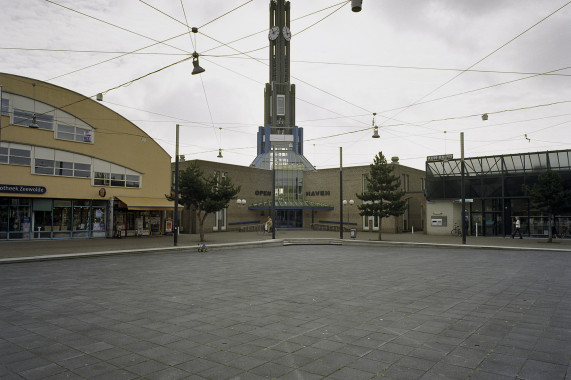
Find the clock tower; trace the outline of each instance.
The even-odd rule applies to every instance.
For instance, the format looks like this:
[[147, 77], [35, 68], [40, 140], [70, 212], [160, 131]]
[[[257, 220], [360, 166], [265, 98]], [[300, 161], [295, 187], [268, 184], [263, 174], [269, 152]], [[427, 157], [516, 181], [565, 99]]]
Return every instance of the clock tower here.
[[290, 83], [290, 46], [292, 35], [290, 28], [290, 2], [283, 0], [271, 0], [269, 8], [269, 83], [265, 84], [264, 103], [264, 126], [259, 128], [257, 139], [257, 156], [250, 166], [266, 169], [272, 169], [272, 148], [276, 153], [276, 160], [283, 165], [291, 165], [296, 166], [302, 170], [316, 170], [303, 155], [303, 129], [296, 126], [295, 121], [295, 85]]

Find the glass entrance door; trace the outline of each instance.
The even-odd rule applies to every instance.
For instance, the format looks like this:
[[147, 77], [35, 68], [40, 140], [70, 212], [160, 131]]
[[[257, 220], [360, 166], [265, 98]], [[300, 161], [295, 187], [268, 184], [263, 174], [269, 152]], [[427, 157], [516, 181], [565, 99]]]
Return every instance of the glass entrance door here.
[[302, 218], [302, 214], [303, 210], [276, 210], [276, 221], [274, 221], [274, 225], [278, 228], [303, 228]]

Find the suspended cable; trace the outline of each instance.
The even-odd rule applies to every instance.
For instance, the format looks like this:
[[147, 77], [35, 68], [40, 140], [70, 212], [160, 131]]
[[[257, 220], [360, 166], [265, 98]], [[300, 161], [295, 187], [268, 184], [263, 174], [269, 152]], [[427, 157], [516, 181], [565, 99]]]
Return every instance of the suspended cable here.
[[[2, 47], [0, 46], [0, 50], [11, 50], [32, 51], [53, 52], [76, 53], [85, 53], [108, 54], [121, 54], [128, 55], [126, 54], [141, 55], [164, 55], [168, 56], [177, 55], [189, 55], [186, 53], [175, 53], [153, 52], [146, 52], [142, 53], [138, 52], [144, 48], [143, 48], [128, 52], [122, 51], [111, 51], [89, 50], [81, 50], [59, 49], [26, 48]], [[174, 38], [179, 37], [187, 33], [181, 34], [162, 41], [163, 42], [167, 41]], [[146, 47], [145, 48], [152, 47], [158, 44], [153, 44]]]
[[192, 38], [191, 29], [189, 25], [183, 2], [184, 1], [180, 0], [180, 2], [182, 9], [185, 21], [186, 24], [185, 24], [188, 31], [189, 38], [194, 51], [196, 52], [197, 48], [196, 47], [196, 41], [193, 42]]
[[332, 12], [321, 19], [305, 28], [298, 32], [294, 34], [296, 36], [302, 33], [315, 26], [321, 22], [334, 14], [344, 7], [346, 4], [350, 2], [350, 0], [345, 2], [339, 7]]
[[564, 67], [564, 68], [553, 70], [543, 74], [538, 74], [530, 76], [509, 81], [505, 82], [497, 83], [492, 85], [479, 88], [462, 92], [441, 97], [420, 102], [415, 103], [415, 104], [383, 111], [384, 112], [388, 112], [396, 110], [404, 110], [413, 106], [421, 105], [454, 97], [468, 94], [483, 90], [501, 86], [507, 84], [513, 83], [524, 80], [532, 78], [549, 73], [565, 70], [571, 68], [571, 67]]
[[54, 80], [80, 71], [100, 65], [125, 56], [157, 45], [169, 40], [177, 38], [182, 36], [187, 33], [183, 33], [176, 36], [167, 39], [144, 47], [115, 57], [84, 67], [76, 70], [47, 79], [46, 82]]
[[131, 30], [117, 25], [109, 22], [76, 10], [55, 2], [51, 0], [45, 0], [45, 1], [61, 7], [67, 9], [71, 11], [106, 24], [127, 32], [156, 42], [161, 43], [174, 49], [182, 51], [191, 54], [191, 53], [183, 49], [165, 43]]
[[550, 17], [558, 12], [565, 7], [571, 3], [571, 1], [568, 2], [537, 22], [523, 31], [482, 58], [477, 61], [466, 69], [456, 75], [443, 83], [413, 103], [405, 107], [397, 113], [397, 115], [405, 111], [409, 108], [417, 104], [427, 97], [454, 80], [463, 74], [468, 70], [472, 68], [482, 62], [520, 37]]

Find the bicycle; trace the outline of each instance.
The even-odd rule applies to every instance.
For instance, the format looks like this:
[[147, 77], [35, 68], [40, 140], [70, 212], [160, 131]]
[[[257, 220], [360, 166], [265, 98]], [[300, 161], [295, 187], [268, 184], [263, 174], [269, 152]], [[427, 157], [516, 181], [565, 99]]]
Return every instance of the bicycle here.
[[266, 225], [264, 224], [259, 224], [255, 226], [255, 228], [257, 235], [264, 235], [267, 233], [272, 233], [273, 226], [271, 226], [267, 231], [266, 229]]
[[457, 224], [454, 224], [454, 226], [451, 231], [451, 235], [456, 236], [462, 236], [462, 231], [461, 227]]

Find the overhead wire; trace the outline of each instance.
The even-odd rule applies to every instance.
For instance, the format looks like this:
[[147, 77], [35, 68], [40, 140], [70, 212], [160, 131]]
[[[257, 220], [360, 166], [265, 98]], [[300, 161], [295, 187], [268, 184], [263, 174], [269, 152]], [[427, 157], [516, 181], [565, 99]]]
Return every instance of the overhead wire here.
[[[464, 70], [461, 72], [465, 72], [469, 70]], [[128, 82], [126, 83], [132, 83], [132, 81]], [[543, 74], [539, 74], [537, 75], [541, 75]], [[149, 75], [152, 73], [147, 74]], [[140, 79], [139, 77], [137, 80]], [[298, 79], [299, 81], [299, 78], [295, 78]], [[48, 1], [49, 1], [50, 0], [48, 0]], [[175, 64], [176, 64], [176, 63], [175, 62]], [[562, 69], [561, 68], [561, 70], [562, 70]], [[160, 71], [160, 70], [159, 69], [159, 71]], [[146, 74], [146, 76], [147, 76], [147, 75]], [[143, 77], [144, 77], [144, 76], [143, 75]], [[142, 78], [142, 77], [141, 76], [141, 78]], [[120, 86], [119, 85], [119, 87], [120, 87]], [[111, 89], [110, 88], [110, 90], [111, 90]], [[108, 91], [109, 91], [109, 90], [108, 89]], [[310, 104], [311, 104], [311, 103], [310, 102]], [[365, 111], [366, 111], [366, 110], [365, 109]]]
[[[191, 52], [181, 49], [165, 43], [165, 42], [185, 35], [187, 32], [159, 41], [152, 38], [108, 22], [106, 21], [65, 6], [50, 0], [46, 0], [46, 1], [87, 17], [92, 18], [96, 20], [129, 32], [148, 39], [155, 41], [155, 43], [133, 51], [124, 53], [116, 57], [93, 64], [83, 68], [48, 79], [45, 81], [50, 81], [74, 73], [99, 65], [140, 51], [160, 44], [177, 49], [187, 54], [191, 54]], [[209, 24], [214, 21], [215, 21], [241, 7], [241, 5], [212, 20], [202, 25], [201, 27]], [[249, 0], [248, 2], [242, 5], [243, 6], [253, 0]], [[139, 0], [149, 6], [146, 2]], [[159, 10], [153, 7], [152, 8], [154, 9]], [[166, 15], [166, 13], [160, 12], [162, 13]], [[175, 19], [176, 21], [181, 22]]]
[[61, 7], [71, 11], [103, 23], [107, 25], [112, 26], [119, 29], [138, 36], [147, 39], [151, 40], [155, 42], [163, 44], [174, 49], [182, 51], [190, 54], [189, 52], [178, 47], [164, 43], [151, 37], [146, 36], [142, 34], [101, 19], [91, 15], [84, 13], [72, 8], [63, 5], [51, 0], [45, 0], [45, 1]]
[[83, 67], [79, 69], [47, 79], [46, 81], [50, 81], [81, 71], [115, 60], [134, 53], [143, 50], [160, 44], [166, 41], [168, 41], [185, 35], [187, 33], [183, 33], [178, 35], [156, 43], [135, 50], [130, 52], [125, 53], [115, 57], [101, 61], [97, 63]]
[[570, 4], [571, 4], [571, 0], [565, 4], [549, 14], [511, 39], [489, 53], [488, 54], [471, 65], [469, 67], [443, 83], [432, 90], [420, 98], [416, 101], [405, 107], [396, 114], [399, 114], [405, 111], [411, 107], [416, 105], [424, 99], [456, 79], [466, 72], [485, 60], [505, 47], [520, 37], [564, 8]]

